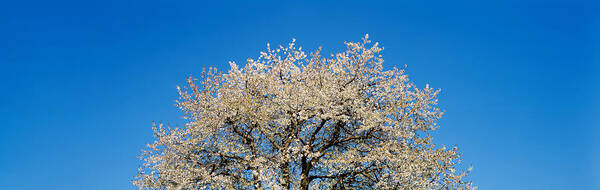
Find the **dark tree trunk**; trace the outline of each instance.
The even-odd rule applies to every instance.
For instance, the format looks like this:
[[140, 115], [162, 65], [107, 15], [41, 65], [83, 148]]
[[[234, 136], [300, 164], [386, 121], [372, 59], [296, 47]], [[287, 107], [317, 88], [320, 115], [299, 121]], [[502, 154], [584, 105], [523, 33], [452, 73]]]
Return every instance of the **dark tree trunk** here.
[[287, 162], [285, 162], [281, 167], [282, 172], [283, 176], [283, 180], [282, 185], [284, 188], [289, 190], [290, 188], [291, 183], [290, 178], [289, 163]]
[[301, 159], [301, 164], [302, 168], [301, 175], [301, 179], [300, 190], [308, 190], [309, 188], [310, 181], [311, 181], [309, 177], [309, 172], [311, 168], [310, 164], [307, 160], [306, 156], [303, 156]]

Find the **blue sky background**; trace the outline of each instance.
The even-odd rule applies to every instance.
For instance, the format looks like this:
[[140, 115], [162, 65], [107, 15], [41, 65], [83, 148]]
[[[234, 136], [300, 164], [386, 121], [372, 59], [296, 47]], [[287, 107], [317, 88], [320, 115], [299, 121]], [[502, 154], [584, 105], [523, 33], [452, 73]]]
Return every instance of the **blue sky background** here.
[[180, 114], [173, 105], [177, 95], [175, 86], [184, 84], [186, 76], [199, 74], [203, 67], [215, 66], [223, 70], [228, 68], [227, 62], [231, 60], [241, 63], [248, 57], [256, 57], [269, 41], [273, 45], [285, 44], [295, 37], [305, 49], [314, 50], [320, 45], [328, 52], [343, 50], [343, 41], [358, 41], [366, 33], [385, 47], [384, 54], [386, 68], [407, 66], [407, 73], [416, 84], [441, 88], [440, 103], [446, 114], [440, 122], [441, 128], [433, 134], [437, 142], [449, 145], [458, 144], [461, 149], [464, 166], [473, 165], [472, 180], [482, 189], [600, 189], [600, 110], [600, 24], [597, 4], [587, 1], [505, 1], [501, 2], [457, 1], [446, 2], [424, 1], [408, 1], [386, 2], [381, 1], [317, 2], [288, 1], [284, 2], [243, 2], [229, 1], [218, 3], [178, 1], [23, 1], [0, 1], [0, 180], [0, 189], [13, 190], [48, 189], [134, 189], [130, 182], [141, 163], [136, 157], [148, 142], [152, 141], [151, 121], [181, 124]]

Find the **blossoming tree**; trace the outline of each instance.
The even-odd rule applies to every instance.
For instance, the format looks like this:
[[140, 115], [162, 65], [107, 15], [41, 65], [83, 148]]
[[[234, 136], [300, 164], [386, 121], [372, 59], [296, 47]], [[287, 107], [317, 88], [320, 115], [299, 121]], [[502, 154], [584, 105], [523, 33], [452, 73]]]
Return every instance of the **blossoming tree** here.
[[172, 128], [159, 125], [154, 127], [156, 139], [142, 155], [144, 164], [133, 183], [142, 189], [472, 189], [471, 183], [464, 179], [466, 172], [455, 171], [459, 156], [456, 148], [436, 147], [428, 133], [437, 128], [436, 121], [443, 115], [437, 106], [436, 96], [439, 91], [426, 86], [422, 88], [415, 87], [400, 69], [383, 70], [380, 52], [382, 48], [370, 42], [367, 35], [360, 43], [346, 43], [347, 49], [328, 58], [322, 58], [319, 50], [308, 55], [291, 42], [288, 47], [269, 48], [255, 60], [249, 59], [242, 69], [232, 61], [229, 71], [223, 74], [212, 68], [199, 79], [189, 78], [186, 87], [178, 88], [180, 95], [177, 105], [185, 114], [186, 123], [184, 127]]

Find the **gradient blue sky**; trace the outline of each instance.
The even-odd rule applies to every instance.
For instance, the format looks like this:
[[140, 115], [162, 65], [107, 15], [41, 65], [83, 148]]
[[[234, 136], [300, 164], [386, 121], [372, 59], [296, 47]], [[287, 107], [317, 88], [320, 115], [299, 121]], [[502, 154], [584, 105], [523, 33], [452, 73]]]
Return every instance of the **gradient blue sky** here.
[[370, 1], [332, 2], [242, 2], [228, 1], [223, 3], [154, 1], [23, 1], [0, 1], [0, 185], [0, 189], [13, 190], [48, 189], [76, 190], [111, 189], [134, 189], [130, 182], [141, 163], [136, 157], [145, 144], [152, 141], [151, 121], [181, 124], [180, 114], [173, 105], [177, 94], [174, 86], [184, 84], [187, 76], [200, 73], [203, 67], [214, 66], [227, 70], [229, 60], [242, 62], [249, 57], [255, 57], [267, 44], [285, 44], [295, 37], [304, 49], [315, 50], [320, 44], [327, 53], [342, 50], [344, 41], [357, 41], [366, 33], [385, 47], [384, 54], [386, 68], [407, 66], [407, 72], [413, 81], [421, 86], [427, 83], [442, 90], [439, 103], [446, 114], [440, 122], [441, 128], [433, 134], [437, 142], [450, 145], [458, 144], [463, 155], [463, 164], [475, 166], [471, 178], [481, 189], [600, 189], [599, 91], [600, 73], [599, 7], [590, 1], [511, 1], [484, 3], [478, 1], [422, 2], [411, 1], [395, 2]]

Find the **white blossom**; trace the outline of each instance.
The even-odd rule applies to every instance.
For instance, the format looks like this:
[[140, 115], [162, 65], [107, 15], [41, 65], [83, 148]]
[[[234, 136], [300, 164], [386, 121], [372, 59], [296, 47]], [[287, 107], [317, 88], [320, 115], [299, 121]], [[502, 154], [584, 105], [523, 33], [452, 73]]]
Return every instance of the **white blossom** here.
[[295, 46], [295, 39], [287, 46], [273, 50], [270, 46], [256, 59], [249, 59], [243, 68], [231, 61], [229, 71], [222, 73], [213, 68], [208, 69], [200, 79], [189, 78], [185, 87], [177, 87], [180, 95], [177, 105], [185, 114], [187, 124], [182, 128], [166, 128], [161, 125], [154, 127], [156, 141], [149, 145], [142, 155], [144, 164], [134, 182], [140, 189], [376, 189], [472, 189], [471, 183], [465, 180], [466, 172], [456, 172], [459, 156], [457, 148], [437, 148], [428, 132], [437, 129], [436, 121], [443, 115], [437, 105], [438, 90], [430, 88], [428, 83], [422, 90], [412, 84], [402, 69], [383, 70], [382, 48], [377, 43], [371, 44], [366, 35], [361, 42], [347, 42], [347, 50], [324, 59], [318, 51], [308, 54]]

